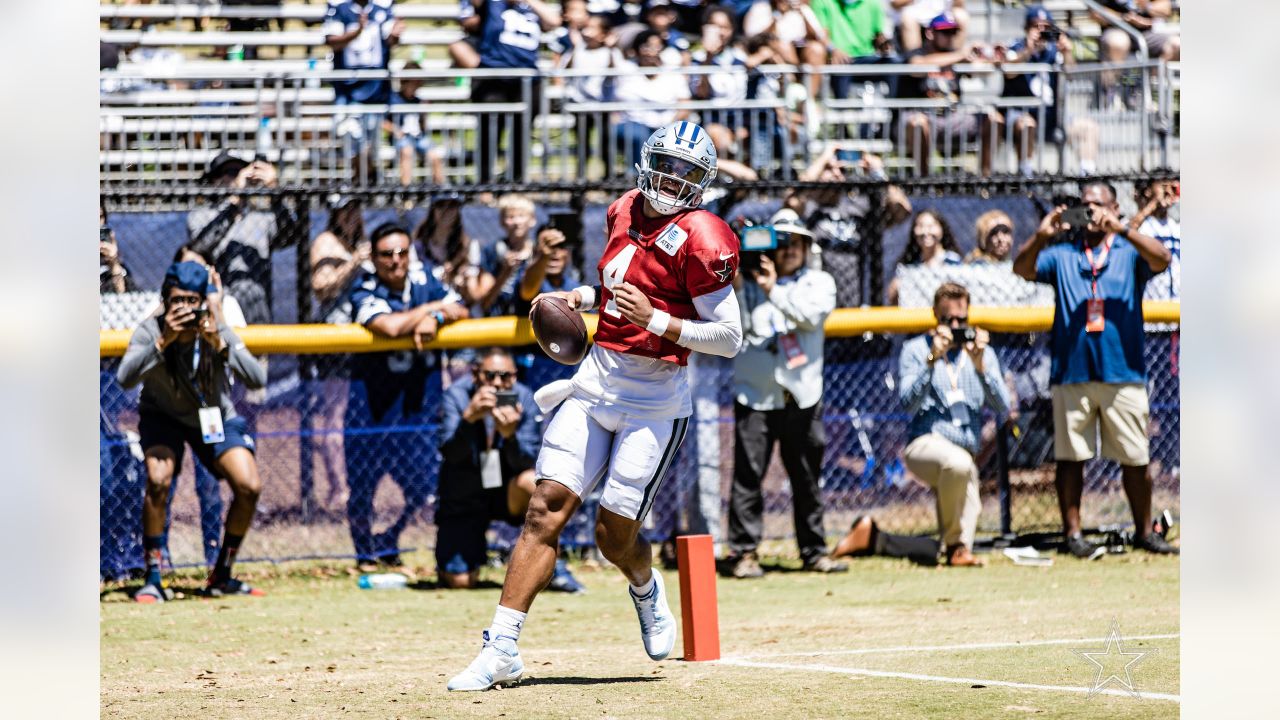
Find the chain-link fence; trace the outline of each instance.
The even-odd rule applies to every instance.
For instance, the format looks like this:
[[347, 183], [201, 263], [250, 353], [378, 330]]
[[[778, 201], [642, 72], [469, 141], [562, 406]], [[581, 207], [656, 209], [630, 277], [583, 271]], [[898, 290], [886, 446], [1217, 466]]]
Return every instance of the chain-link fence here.
[[[264, 486], [253, 528], [242, 551], [243, 560], [354, 556], [353, 528], [374, 554], [432, 547], [437, 483], [440, 388], [467, 371], [468, 353], [455, 351], [425, 362], [438, 362], [421, 394], [421, 407], [392, 417], [371, 412], [367, 388], [352, 380], [350, 355], [271, 355], [266, 391], [237, 392], [237, 406], [256, 433], [258, 462]], [[823, 413], [828, 442], [822, 475], [829, 534], [840, 533], [855, 514], [872, 512], [887, 530], [929, 533], [936, 525], [933, 494], [909, 475], [901, 459], [908, 420], [894, 390], [901, 335], [869, 335], [828, 340]], [[992, 339], [1021, 411], [1016, 433], [1006, 435], [993, 417], [987, 424], [982, 454], [982, 533], [1052, 530], [1059, 524], [1052, 470], [1052, 427], [1045, 334], [1009, 334]], [[721, 531], [733, 461], [732, 363], [702, 355], [693, 364], [696, 416], [646, 525], [649, 537], [663, 540], [675, 531]], [[129, 328], [154, 310], [161, 276], [176, 250], [200, 232], [190, 223], [193, 208], [218, 203], [218, 196], [150, 194], [104, 196], [104, 207], [137, 292], [102, 295], [103, 328]], [[145, 474], [137, 439], [137, 391], [125, 392], [114, 382], [115, 358], [101, 362], [101, 571], [108, 578], [141, 568], [141, 513]], [[273, 323], [308, 321], [324, 316], [310, 289], [309, 242], [328, 225], [322, 192], [290, 190], [259, 198], [264, 219], [270, 216], [279, 236], [268, 241], [254, 277]], [[1152, 327], [1147, 338], [1155, 508], [1178, 511], [1180, 475], [1178, 333]], [[969, 226], [981, 212], [998, 208], [1010, 215], [1019, 242], [1062, 187], [1060, 179], [1029, 185], [907, 186], [913, 206], [940, 209], [956, 228]], [[214, 558], [230, 491], [187, 460], [175, 483], [170, 515], [169, 552], [174, 564], [201, 564]], [[873, 212], [856, 246], [824, 249], [823, 258], [842, 285], [860, 288], [849, 305], [877, 301], [906, 238], [905, 223], [883, 228]], [[1085, 524], [1092, 527], [1128, 521], [1128, 509], [1114, 463], [1090, 463], [1086, 480]], [[1043, 291], [1002, 274], [999, 282], [982, 274], [994, 271], [967, 266], [947, 272], [963, 272], [977, 304], [1043, 304]], [[780, 539], [792, 535], [789, 486], [776, 460], [765, 478], [765, 536]], [[367, 194], [364, 226], [395, 219], [416, 230], [429, 211], [411, 197]], [[603, 246], [603, 203], [588, 203], [583, 210], [582, 268], [595, 268]], [[461, 212], [466, 236], [487, 244], [503, 236], [495, 208], [469, 203]], [[514, 349], [524, 382], [534, 388], [572, 371], [527, 348]], [[905, 272], [899, 274], [902, 303], [919, 305], [943, 276]], [[566, 547], [590, 545], [594, 502], [589, 502], [563, 536]], [[781, 202], [766, 194], [735, 204], [739, 213], [768, 216]], [[495, 522], [495, 543], [510, 543], [516, 529]], [[955, 231], [962, 253], [973, 247], [972, 233]], [[414, 353], [392, 353], [384, 362], [412, 362]], [[420, 260], [432, 264], [431, 247], [417, 245]], [[1132, 209], [1131, 188], [1121, 183], [1121, 201]], [[292, 220], [272, 209], [273, 202], [289, 209]], [[851, 255], [856, 262], [831, 262]]]

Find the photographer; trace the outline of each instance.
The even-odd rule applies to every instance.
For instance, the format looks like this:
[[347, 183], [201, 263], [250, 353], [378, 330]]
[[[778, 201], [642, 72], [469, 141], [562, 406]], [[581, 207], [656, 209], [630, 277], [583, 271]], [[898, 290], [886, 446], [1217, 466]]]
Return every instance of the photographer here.
[[[270, 197], [230, 195], [222, 198], [215, 205], [194, 208], [188, 214], [186, 222], [193, 251], [212, 257], [227, 291], [238, 298], [249, 324], [271, 323], [271, 251], [300, 242], [306, 232], [305, 222], [276, 195]], [[223, 151], [212, 160], [202, 178], [202, 183], [220, 188], [275, 188], [277, 181], [277, 171], [271, 164], [261, 159], [248, 162]]]
[[238, 416], [230, 395], [229, 368], [250, 388], [264, 386], [267, 374], [225, 322], [217, 293], [210, 294], [210, 275], [202, 265], [184, 261], [169, 266], [162, 285], [163, 315], [146, 318], [135, 330], [116, 377], [124, 389], [143, 383], [139, 404], [139, 429], [148, 478], [143, 507], [143, 539], [147, 571], [145, 585], [134, 595], [137, 602], [154, 603], [170, 599], [173, 592], [163, 587], [161, 571], [167, 503], [174, 475], [181, 466], [184, 444], [189, 445], [200, 463], [231, 485], [234, 498], [226, 519], [224, 540], [204, 591], [211, 595], [262, 594], [230, 576], [235, 557], [252, 521], [261, 484], [254, 456], [255, 443], [244, 419]]
[[1055, 427], [1056, 488], [1064, 527], [1065, 551], [1085, 560], [1100, 557], [1102, 549], [1082, 537], [1080, 517], [1084, 462], [1095, 457], [1100, 430], [1103, 456], [1121, 463], [1123, 483], [1135, 521], [1134, 547], [1163, 555], [1178, 552], [1152, 529], [1148, 434], [1149, 403], [1146, 385], [1142, 299], [1147, 282], [1170, 265], [1171, 252], [1162, 243], [1124, 224], [1119, 218], [1115, 190], [1108, 182], [1094, 181], [1083, 186], [1081, 207], [1056, 206], [1018, 253], [1012, 269], [1026, 280], [1053, 285], [1056, 295], [1054, 321], [1050, 337], [1051, 365], [1050, 379]]
[[974, 458], [978, 451], [984, 404], [1001, 416], [1009, 410], [1009, 398], [997, 356], [988, 345], [988, 332], [968, 326], [969, 292], [962, 285], [944, 282], [934, 294], [933, 313], [939, 325], [928, 333], [905, 342], [899, 361], [899, 397], [912, 416], [909, 427], [910, 442], [902, 455], [909, 471], [937, 493], [938, 520], [948, 566], [978, 566], [984, 563], [971, 554], [980, 510], [978, 469]]
[[[1068, 67], [1075, 65], [1072, 42], [1066, 34], [1053, 25], [1050, 13], [1041, 6], [1034, 5], [1027, 8], [1024, 23], [1025, 35], [1011, 44], [1005, 53], [1007, 62], [1045, 64], [1055, 68]], [[1050, 142], [1055, 142], [1058, 124], [1058, 101], [1055, 92], [1058, 82], [1058, 73], [1046, 71], [1035, 73], [1009, 73], [1005, 75], [1003, 97], [1038, 98], [1043, 104], [1044, 137]], [[1033, 175], [1034, 168], [1031, 159], [1034, 154], [1039, 122], [1034, 109], [1011, 109], [1006, 120], [1013, 123], [1015, 149], [1017, 153], [1019, 173]]]
[[763, 573], [756, 552], [763, 531], [761, 483], [777, 443], [792, 489], [796, 538], [805, 570], [826, 573], [847, 571], [847, 565], [829, 558], [825, 544], [820, 479], [825, 442], [822, 415], [824, 322], [836, 304], [836, 284], [827, 272], [807, 268], [807, 256], [814, 236], [793, 210], [784, 208], [773, 216], [770, 228], [752, 228], [756, 233], [766, 229], [776, 237], [776, 249], [766, 253], [744, 252], [740, 270], [733, 282], [741, 311], [744, 340], [742, 351], [734, 358], [735, 411], [735, 460], [728, 519], [730, 549], [734, 557], [732, 576], [740, 578], [760, 577]]
[[519, 290], [520, 303], [517, 307], [518, 311], [529, 304], [538, 294], [558, 291], [570, 291], [582, 284], [580, 274], [573, 262], [573, 254], [580, 245], [580, 230], [571, 237], [569, 232], [556, 226], [561, 218], [572, 217], [566, 213], [552, 214], [552, 221], [538, 232], [536, 247], [532, 261], [526, 266], [520, 279]]
[[[520, 527], [535, 487], [534, 462], [542, 436], [532, 390], [516, 380], [516, 367], [508, 350], [495, 347], [482, 351], [472, 367], [471, 377], [452, 384], [444, 396], [444, 412], [440, 438], [442, 460], [439, 488], [439, 502], [435, 516], [438, 527], [436, 549], [438, 584], [447, 588], [475, 588], [487, 555], [486, 531], [493, 520]], [[550, 589], [581, 593], [583, 587], [571, 576], [564, 562], [557, 562]]]
[[108, 224], [108, 217], [105, 208], [100, 204], [100, 294], [134, 292], [138, 289], [130, 273], [120, 257], [119, 248], [114, 231]]

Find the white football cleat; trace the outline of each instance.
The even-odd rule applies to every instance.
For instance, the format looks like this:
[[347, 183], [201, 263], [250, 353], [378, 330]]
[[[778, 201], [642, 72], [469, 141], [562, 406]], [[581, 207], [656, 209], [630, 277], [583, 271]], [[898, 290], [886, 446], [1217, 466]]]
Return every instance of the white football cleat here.
[[507, 686], [517, 684], [523, 676], [524, 666], [515, 641], [508, 637], [500, 636], [491, 640], [487, 630], [483, 632], [484, 644], [480, 653], [467, 668], [449, 681], [447, 687], [448, 691], [482, 691], [497, 686]]
[[674, 646], [676, 635], [676, 624], [668, 604], [662, 577], [655, 569], [652, 573], [654, 580], [654, 587], [646, 597], [637, 597], [629, 586], [628, 591], [635, 605], [640, 624], [644, 646], [647, 654], [653, 660], [663, 660], [669, 655]]

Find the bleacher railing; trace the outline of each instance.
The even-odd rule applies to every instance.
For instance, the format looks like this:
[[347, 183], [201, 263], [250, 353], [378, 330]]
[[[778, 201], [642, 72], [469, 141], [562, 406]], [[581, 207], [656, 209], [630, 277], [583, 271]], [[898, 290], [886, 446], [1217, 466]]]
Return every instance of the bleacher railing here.
[[[757, 87], [752, 100], [744, 92], [663, 106], [619, 101], [609, 90], [635, 72], [623, 69], [541, 71], [433, 69], [407, 71], [235, 70], [133, 69], [101, 73], [100, 167], [103, 186], [194, 182], [208, 161], [222, 149], [262, 155], [279, 164], [282, 183], [367, 185], [437, 183], [428, 152], [440, 155], [444, 182], [593, 180], [627, 175], [634, 160], [626, 120], [680, 116], [741, 130], [721, 156], [741, 163], [761, 177], [785, 180], [796, 176], [829, 143], [880, 154], [893, 177], [917, 175], [919, 163], [911, 152], [920, 138], [913, 124], [924, 116], [933, 128], [929, 165], [935, 175], [997, 174], [1018, 172], [1013, 118], [1026, 114], [1037, 120], [1029, 166], [1037, 173], [1126, 172], [1178, 167], [1177, 63], [1146, 61], [1054, 69], [1046, 65], [959, 65], [961, 78], [952, 97], [918, 100], [893, 98], [893, 83], [941, 69], [925, 65], [763, 66], [754, 70], [699, 67], [660, 70], [691, 80], [713, 76], [734, 88]], [[422, 83], [414, 101], [394, 105], [337, 105], [332, 82], [356, 79]], [[1056, 103], [1036, 97], [1003, 97], [1004, 84], [1019, 74], [1056, 89]], [[474, 91], [497, 84], [506, 86], [504, 102], [485, 102]], [[585, 97], [576, 89], [586, 76], [600, 79], [603, 96]], [[818, 97], [807, 99], [802, 91], [811, 72], [821, 75]], [[384, 120], [414, 129], [407, 142], [385, 127]]]

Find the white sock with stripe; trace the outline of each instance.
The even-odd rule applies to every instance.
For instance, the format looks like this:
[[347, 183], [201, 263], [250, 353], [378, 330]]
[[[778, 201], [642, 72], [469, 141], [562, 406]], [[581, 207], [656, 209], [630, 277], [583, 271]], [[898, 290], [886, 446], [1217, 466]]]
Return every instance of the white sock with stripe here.
[[507, 637], [518, 641], [527, 613], [521, 612], [499, 605], [496, 610], [495, 615], [489, 630], [490, 638], [494, 639], [500, 636]]

